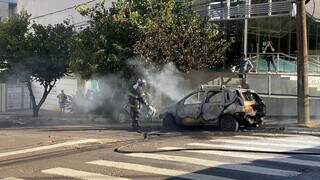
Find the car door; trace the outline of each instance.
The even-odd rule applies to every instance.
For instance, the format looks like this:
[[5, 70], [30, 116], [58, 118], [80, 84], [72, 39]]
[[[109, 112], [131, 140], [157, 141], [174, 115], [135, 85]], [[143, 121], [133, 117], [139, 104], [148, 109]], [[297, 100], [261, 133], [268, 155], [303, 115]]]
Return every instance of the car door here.
[[222, 91], [209, 91], [207, 95], [207, 97], [204, 104], [202, 106], [202, 116], [205, 121], [213, 120], [218, 118], [221, 113], [224, 109], [224, 91], [220, 90]]
[[178, 117], [184, 119], [184, 118], [188, 118], [197, 119], [200, 115], [201, 111], [201, 107], [205, 94], [205, 92], [203, 91], [199, 91], [194, 93], [193, 93], [186, 97], [185, 99], [178, 103], [177, 112]]

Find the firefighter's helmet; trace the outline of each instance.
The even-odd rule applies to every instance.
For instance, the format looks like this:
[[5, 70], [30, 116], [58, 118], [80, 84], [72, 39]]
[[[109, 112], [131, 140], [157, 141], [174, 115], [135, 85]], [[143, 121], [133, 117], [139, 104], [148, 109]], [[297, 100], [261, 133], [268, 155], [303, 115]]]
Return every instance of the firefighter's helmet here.
[[138, 79], [138, 85], [142, 87], [146, 86], [146, 80], [144, 79]]

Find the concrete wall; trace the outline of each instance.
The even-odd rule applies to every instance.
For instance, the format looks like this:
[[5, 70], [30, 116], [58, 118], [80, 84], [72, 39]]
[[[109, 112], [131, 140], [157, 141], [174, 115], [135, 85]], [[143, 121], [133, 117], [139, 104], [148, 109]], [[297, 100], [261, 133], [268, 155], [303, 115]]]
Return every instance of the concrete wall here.
[[[263, 97], [264, 102], [265, 100], [267, 115], [270, 116], [291, 116], [296, 117], [297, 115], [297, 98], [295, 97], [280, 97], [274, 96], [268, 97], [267, 96]], [[320, 98], [310, 98], [310, 115], [314, 117], [320, 116]]]
[[4, 112], [17, 110], [30, 109], [31, 105], [29, 93], [27, 86], [24, 84], [0, 84], [0, 112]]
[[[59, 109], [57, 95], [62, 91], [60, 90], [64, 90], [65, 94], [70, 96], [75, 95], [79, 87], [79, 81], [77, 78], [73, 77], [65, 77], [65, 78], [58, 80], [55, 86], [52, 90], [50, 94], [48, 96], [44, 104], [42, 105], [41, 109], [47, 110], [58, 111]], [[33, 89], [36, 99], [37, 103], [39, 102], [43, 92], [43, 87], [39, 85], [41, 84], [35, 83], [33, 83]]]

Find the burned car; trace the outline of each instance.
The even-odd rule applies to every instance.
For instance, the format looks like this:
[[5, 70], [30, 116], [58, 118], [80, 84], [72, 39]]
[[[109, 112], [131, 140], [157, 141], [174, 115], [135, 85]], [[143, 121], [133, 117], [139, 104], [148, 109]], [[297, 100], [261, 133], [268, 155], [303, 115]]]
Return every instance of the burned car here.
[[259, 96], [259, 95], [252, 90], [233, 87], [220, 87], [210, 86], [206, 88], [202, 86], [202, 87], [186, 96], [177, 103], [169, 107], [162, 111], [159, 117], [163, 120], [163, 127], [168, 128], [189, 126], [204, 125], [208, 124], [220, 126], [218, 127], [224, 131], [237, 131], [239, 127], [256, 126], [256, 127], [260, 126], [265, 115], [265, 104]]

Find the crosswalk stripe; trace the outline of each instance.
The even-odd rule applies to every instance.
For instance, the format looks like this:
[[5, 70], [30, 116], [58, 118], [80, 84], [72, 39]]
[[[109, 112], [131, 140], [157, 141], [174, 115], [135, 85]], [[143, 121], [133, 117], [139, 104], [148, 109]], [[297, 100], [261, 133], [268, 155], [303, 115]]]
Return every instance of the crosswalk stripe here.
[[[204, 154], [216, 155], [221, 156], [225, 156], [237, 158], [242, 158], [254, 160], [262, 160], [272, 162], [278, 162], [291, 164], [307, 166], [316, 167], [320, 167], [320, 163], [317, 161], [304, 160], [292, 158], [290, 156], [271, 154], [257, 154], [247, 153], [237, 152], [219, 151], [215, 151], [193, 150], [186, 150], [185, 152], [197, 153]], [[164, 148], [159, 148], [157, 149], [164, 150], [175, 150], [182, 149], [184, 148], [174, 147], [162, 147]]]
[[266, 142], [250, 141], [246, 141], [239, 139], [240, 140], [222, 139], [216, 139], [212, 140], [209, 141], [213, 142], [230, 143], [235, 144], [239, 144], [249, 146], [255, 145], [262, 146], [268, 146], [266, 147], [273, 146], [295, 150], [293, 149], [304, 149], [308, 148], [319, 149], [320, 147], [319, 147], [312, 145], [308, 145], [294, 144], [274, 143]]
[[43, 150], [47, 150], [57, 148], [69, 146], [84, 144], [91, 143], [95, 143], [99, 141], [96, 139], [84, 139], [86, 140], [73, 141], [61, 143], [52, 145], [44, 146], [43, 146], [32, 148], [20, 150], [8, 152], [0, 153], [0, 157], [5, 157], [15, 155], [29, 153]]
[[24, 180], [22, 179], [13, 177], [10, 177], [1, 179], [0, 180]]
[[66, 168], [58, 167], [56, 168], [55, 168], [44, 170], [42, 172], [47, 174], [65, 176], [63, 177], [68, 177], [81, 179], [88, 180], [130, 180], [126, 178], [124, 178], [116, 177], [94, 173], [82, 171]]
[[102, 160], [98, 160], [96, 161], [88, 162], [86, 163], [92, 164], [109, 167], [112, 167], [122, 169], [130, 170], [148, 173], [163, 175], [168, 176], [173, 176], [187, 179], [198, 180], [234, 180], [234, 179], [208, 175], [201, 174], [183, 171], [168, 169], [149, 166], [137, 164], [120, 162]]
[[314, 139], [313, 140], [308, 137], [304, 137], [304, 139], [301, 139], [301, 137], [286, 137], [282, 138], [270, 137], [252, 136], [236, 135], [238, 136], [234, 136], [231, 138], [240, 138], [249, 139], [258, 140], [269, 141], [273, 141], [287, 143], [292, 143], [304, 145], [313, 145], [320, 146], [320, 138]]
[[283, 176], [287, 177], [296, 176], [300, 174], [299, 172], [293, 171], [282, 170], [269, 168], [240, 164], [232, 164], [234, 163], [215, 161], [202, 159], [187, 157], [181, 156], [177, 156], [161, 154], [136, 153], [132, 153], [130, 154], [126, 154], [127, 156], [145, 158], [160, 160], [163, 160], [179, 162], [193, 164], [209, 167], [215, 167], [225, 169], [241, 171], [260, 174], [279, 176]]
[[286, 152], [290, 150], [291, 152], [295, 152], [298, 151], [294, 149], [282, 148], [279, 149], [269, 145], [270, 146], [262, 147], [250, 147], [241, 145], [223, 144], [217, 144], [199, 143], [189, 143], [188, 146], [197, 146], [215, 148], [220, 148], [234, 150], [240, 150], [257, 151], [264, 151], [281, 152]]

